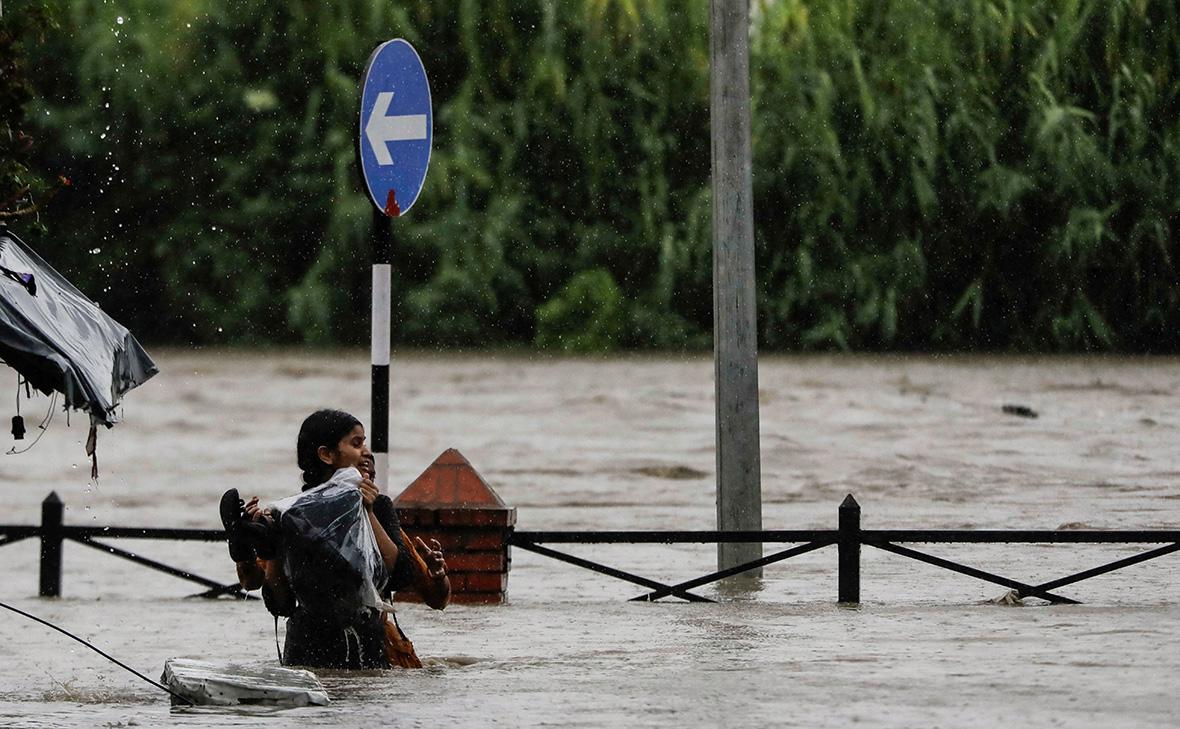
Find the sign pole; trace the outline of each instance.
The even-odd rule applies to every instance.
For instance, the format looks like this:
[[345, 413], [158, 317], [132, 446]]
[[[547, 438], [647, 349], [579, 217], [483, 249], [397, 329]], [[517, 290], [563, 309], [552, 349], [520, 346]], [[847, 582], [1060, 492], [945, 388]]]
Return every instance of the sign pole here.
[[[710, 25], [710, 96], [712, 164], [712, 210], [716, 418], [717, 530], [757, 531], [762, 529], [760, 470], [756, 308], [750, 136], [749, 45], [749, 0], [711, 0]], [[742, 544], [718, 544], [718, 570], [724, 570], [763, 556], [761, 543]], [[760, 567], [741, 574], [743, 578], [761, 577]]]
[[391, 219], [381, 211], [373, 210], [372, 310], [371, 319], [371, 439], [370, 446], [374, 456], [377, 484], [382, 493], [387, 492], [389, 457], [390, 356], [391, 322], [391, 266], [392, 240]]

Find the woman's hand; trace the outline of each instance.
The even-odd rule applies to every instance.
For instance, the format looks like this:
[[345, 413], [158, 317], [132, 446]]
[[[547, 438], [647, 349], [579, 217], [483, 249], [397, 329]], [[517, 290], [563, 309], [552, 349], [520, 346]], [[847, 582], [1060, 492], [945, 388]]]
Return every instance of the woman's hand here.
[[[440, 545], [436, 539], [432, 539], [430, 546], [420, 537], [416, 537], [410, 543], [415, 552], [416, 567], [413, 571], [413, 581], [414, 587], [426, 604], [437, 610], [442, 610], [449, 604], [451, 588], [446, 569], [446, 565]], [[410, 541], [408, 536], [405, 536], [406, 541]]]
[[366, 511], [372, 511], [373, 505], [380, 492], [376, 484], [369, 478], [366, 477], [361, 479], [360, 488], [362, 498], [362, 502]]
[[264, 508], [259, 506], [259, 500], [257, 496], [253, 496], [243, 507], [244, 514], [248, 519], [273, 524], [275, 520], [272, 510], [268, 507]]
[[446, 578], [446, 565], [440, 544], [437, 539], [432, 539], [429, 547], [421, 537], [415, 537], [414, 548], [422, 558], [427, 567], [427, 575], [436, 580]]

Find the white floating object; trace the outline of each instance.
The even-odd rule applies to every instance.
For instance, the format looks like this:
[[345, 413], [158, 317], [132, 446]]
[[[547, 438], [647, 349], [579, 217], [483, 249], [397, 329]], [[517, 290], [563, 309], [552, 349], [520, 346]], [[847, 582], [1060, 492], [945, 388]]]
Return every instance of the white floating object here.
[[306, 670], [275, 667], [254, 667], [235, 664], [219, 664], [191, 659], [174, 658], [166, 660], [161, 680], [169, 689], [199, 705], [218, 705], [222, 706], [249, 704], [284, 707], [323, 706], [330, 702], [322, 685], [314, 674]]

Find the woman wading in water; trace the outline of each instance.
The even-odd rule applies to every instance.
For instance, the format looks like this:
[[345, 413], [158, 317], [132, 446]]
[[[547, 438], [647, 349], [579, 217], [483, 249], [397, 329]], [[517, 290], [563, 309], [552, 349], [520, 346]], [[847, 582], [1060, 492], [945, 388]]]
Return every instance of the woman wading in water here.
[[[341, 603], [330, 572], [325, 574], [324, 584], [305, 584], [287, 574], [273, 516], [258, 506], [257, 496], [243, 505], [235, 488], [222, 496], [221, 515], [241, 585], [247, 590], [261, 588], [265, 604], [272, 615], [288, 617], [282, 664], [329, 668], [358, 669], [422, 666], [411, 645], [394, 622], [389, 622], [382, 611], [354, 602]], [[436, 540], [430, 547], [418, 537], [412, 546], [400, 526], [392, 500], [379, 492], [374, 480], [373, 456], [366, 443], [364, 427], [354, 416], [337, 410], [319, 410], [304, 420], [297, 439], [297, 462], [303, 472], [303, 492], [328, 482], [342, 469], [356, 468], [360, 475], [359, 488], [362, 504], [389, 580], [376, 588], [386, 601], [394, 590], [415, 589], [430, 607], [441, 610], [449, 603], [450, 591], [445, 562]]]

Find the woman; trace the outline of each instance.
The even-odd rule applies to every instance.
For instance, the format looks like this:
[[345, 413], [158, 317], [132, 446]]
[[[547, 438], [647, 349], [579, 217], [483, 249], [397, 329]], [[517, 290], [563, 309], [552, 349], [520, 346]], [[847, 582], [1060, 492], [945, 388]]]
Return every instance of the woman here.
[[[407, 640], [395, 624], [387, 624], [385, 613], [356, 604], [349, 610], [329, 609], [302, 585], [304, 599], [300, 599], [284, 569], [274, 537], [275, 531], [272, 516], [258, 506], [257, 496], [242, 505], [236, 490], [230, 489], [222, 498], [221, 513], [242, 587], [250, 589], [262, 588], [265, 605], [272, 614], [288, 617], [283, 665], [357, 669], [391, 667], [391, 661], [401, 665], [419, 665]], [[381, 590], [383, 598], [411, 586], [434, 609], [445, 609], [451, 595], [444, 558], [435, 539], [431, 548], [419, 537], [411, 548], [400, 528], [392, 500], [379, 492], [374, 480], [373, 456], [366, 443], [364, 427], [353, 415], [337, 410], [319, 410], [306, 418], [297, 437], [297, 462], [303, 473], [303, 491], [322, 485], [341, 469], [356, 468], [360, 473], [361, 500], [389, 578]]]

